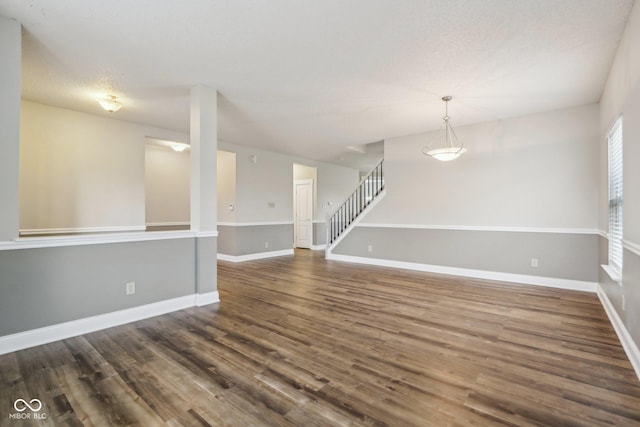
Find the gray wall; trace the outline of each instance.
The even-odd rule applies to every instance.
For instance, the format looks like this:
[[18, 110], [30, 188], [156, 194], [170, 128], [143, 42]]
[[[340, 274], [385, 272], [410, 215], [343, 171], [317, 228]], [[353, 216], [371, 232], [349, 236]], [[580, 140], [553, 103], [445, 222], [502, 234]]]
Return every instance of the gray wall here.
[[[608, 228], [608, 170], [607, 133], [617, 117], [623, 114], [623, 163], [624, 213], [623, 236], [626, 246], [640, 247], [640, 143], [640, 65], [640, 57], [637, 53], [640, 49], [640, 3], [636, 2], [629, 17], [625, 31], [611, 68], [605, 88], [600, 101], [600, 141], [599, 214], [599, 228], [605, 232]], [[600, 269], [599, 282], [634, 341], [640, 348], [640, 256], [625, 248], [623, 255], [623, 268], [621, 284], [611, 280], [604, 270]], [[600, 239], [600, 264], [608, 264], [608, 241], [604, 237]]]
[[[246, 147], [220, 142], [220, 149], [236, 153], [236, 200], [235, 221], [242, 223], [293, 221], [293, 162], [290, 157], [280, 154], [250, 147]], [[252, 163], [252, 156], [256, 155], [256, 162]]]
[[[202, 224], [196, 220], [198, 234], [144, 237], [137, 241], [110, 243], [68, 238], [40, 242], [44, 247], [26, 248], [38, 244], [35, 240], [12, 242], [19, 235], [19, 213], [45, 220], [52, 220], [52, 202], [70, 210], [76, 221], [62, 224], [36, 223], [33, 227], [95, 226], [108, 228], [144, 224], [144, 138], [149, 135], [181, 140], [177, 132], [31, 103], [24, 100], [21, 120], [20, 84], [21, 28], [17, 22], [0, 17], [0, 94], [0, 217], [0, 337], [181, 297], [203, 294], [203, 300], [212, 299], [206, 294], [216, 290], [216, 194], [215, 135], [201, 138], [209, 149], [202, 154], [203, 173], [198, 212], [202, 212]], [[53, 200], [49, 191], [38, 201], [41, 189], [62, 176], [58, 172], [70, 170], [88, 172], [74, 175], [75, 181], [64, 182], [77, 185], [61, 186]], [[33, 162], [32, 153], [42, 154], [42, 145], [60, 143], [52, 153], [57, 156], [34, 157], [43, 163]], [[216, 132], [216, 113], [213, 118], [209, 107], [205, 113], [208, 131]], [[84, 155], [95, 154], [97, 140], [103, 142], [106, 134], [109, 143], [97, 158]], [[60, 150], [63, 144], [67, 150], [79, 140], [83, 151], [71, 150], [76, 156], [67, 156]], [[136, 282], [136, 294], [126, 295], [125, 290], [127, 282]], [[216, 92], [210, 90], [208, 106], [216, 103]], [[50, 177], [39, 175], [44, 171], [54, 172]], [[29, 132], [21, 138], [20, 130]], [[93, 185], [98, 181], [108, 187]], [[70, 165], [70, 157], [78, 161]], [[101, 167], [98, 172], [94, 166], [99, 163]], [[30, 180], [38, 175], [38, 183]], [[123, 159], [129, 159], [123, 167]]]
[[623, 282], [626, 286], [623, 290], [624, 305], [623, 310], [617, 310], [635, 343], [640, 343], [640, 256], [628, 250], [624, 250], [624, 261]]
[[326, 222], [318, 222], [313, 224], [314, 230], [313, 246], [314, 245], [322, 245], [326, 244], [327, 239], [326, 238]]
[[[623, 289], [621, 285], [612, 280], [608, 274], [600, 267], [599, 272], [598, 281], [603, 290], [618, 313], [624, 313], [622, 309], [622, 301]], [[608, 242], [607, 238], [600, 236], [599, 239], [599, 265], [606, 265], [608, 262]], [[626, 253], [622, 255], [626, 258]], [[626, 259], [623, 260], [626, 264]]]
[[[456, 129], [469, 151], [454, 162], [440, 162], [422, 155], [421, 150], [433, 134], [429, 133], [385, 139], [385, 196], [363, 219], [361, 223], [332, 250], [332, 254], [522, 275], [591, 282], [598, 280], [598, 125], [598, 104], [589, 105], [465, 126]], [[538, 259], [538, 267], [532, 267], [532, 258]]]
[[218, 225], [218, 245], [217, 247], [218, 253], [224, 254], [226, 255], [237, 256], [237, 241], [236, 230], [240, 227], [234, 226]]
[[[289, 224], [278, 224], [270, 225], [267, 224], [263, 225], [246, 225], [240, 226], [218, 225], [218, 252], [227, 255], [236, 256], [279, 251], [288, 249], [292, 249], [293, 239], [293, 225]], [[265, 247], [265, 242], [268, 242], [268, 247]]]
[[[242, 223], [286, 221], [293, 221], [293, 183], [294, 177], [293, 164], [316, 168], [317, 182], [315, 186], [317, 193], [314, 219], [322, 221], [355, 189], [359, 182], [359, 170], [326, 163], [318, 162], [255, 148], [220, 141], [219, 145], [220, 149], [236, 153], [236, 188], [237, 196], [235, 221]], [[256, 164], [250, 160], [254, 154], [257, 159]]]
[[[129, 308], [196, 293], [195, 262], [195, 238], [84, 245], [32, 249], [0, 250], [0, 336], [11, 334]], [[125, 284], [131, 281], [136, 282], [136, 294], [125, 296]], [[215, 256], [209, 261], [215, 266]]]
[[[333, 254], [461, 268], [564, 279], [595, 282], [598, 278], [598, 235], [592, 234], [541, 233], [533, 232], [487, 231], [369, 227], [356, 227], [333, 250]], [[531, 267], [531, 258], [537, 258], [539, 263], [537, 268]], [[372, 252], [368, 251], [368, 246], [372, 246]]]
[[[359, 181], [358, 170], [299, 158], [252, 147], [242, 146], [226, 142], [220, 142], [219, 148], [236, 154], [236, 207], [233, 218], [222, 221], [218, 226], [218, 251], [222, 254], [236, 256], [285, 250], [293, 248], [293, 198], [294, 164], [300, 169], [315, 169], [317, 179], [314, 183], [315, 194], [314, 235], [313, 245], [319, 245], [325, 242], [324, 220], [356, 187]], [[269, 242], [269, 247], [265, 249], [265, 242]], [[290, 224], [270, 224], [268, 223], [292, 223]], [[255, 154], [256, 162], [251, 161]]]
[[[640, 298], [640, 256], [626, 248], [623, 253], [623, 271], [622, 282], [619, 283], [612, 280], [608, 274], [600, 267], [598, 281], [635, 343], [640, 343], [640, 310], [638, 310]], [[599, 263], [605, 266], [608, 262], [608, 240], [604, 237], [600, 237], [599, 242], [600, 255], [599, 256]]]
[[[217, 290], [217, 237], [210, 236], [208, 237], [199, 237], [195, 238], [196, 256], [195, 262], [196, 282], [196, 286], [195, 293], [202, 294], [206, 294]], [[185, 253], [180, 253], [180, 256], [184, 257]]]

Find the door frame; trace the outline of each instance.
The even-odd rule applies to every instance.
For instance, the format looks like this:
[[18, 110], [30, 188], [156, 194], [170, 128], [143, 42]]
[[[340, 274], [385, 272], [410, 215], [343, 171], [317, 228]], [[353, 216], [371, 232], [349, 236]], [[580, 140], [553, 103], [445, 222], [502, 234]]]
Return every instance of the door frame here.
[[313, 245], [314, 229], [313, 231], [314, 209], [314, 179], [300, 179], [298, 180], [294, 180], [293, 186], [294, 206], [294, 239], [293, 246], [298, 248], [298, 221], [297, 214], [298, 208], [297, 191], [297, 185], [302, 184], [306, 184], [310, 185], [310, 195], [308, 204], [311, 214], [310, 222], [309, 227], [309, 249], [311, 249]]

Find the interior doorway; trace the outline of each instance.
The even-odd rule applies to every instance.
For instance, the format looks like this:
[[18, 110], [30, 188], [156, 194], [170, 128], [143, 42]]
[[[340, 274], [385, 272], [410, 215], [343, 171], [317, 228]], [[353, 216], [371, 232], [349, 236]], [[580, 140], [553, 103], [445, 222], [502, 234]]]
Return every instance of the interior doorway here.
[[293, 214], [294, 222], [294, 247], [301, 248], [312, 249], [314, 244], [314, 229], [316, 189], [316, 181], [317, 172], [316, 168], [297, 164], [293, 164], [293, 175], [294, 179], [293, 186], [293, 202], [294, 210]]
[[295, 229], [295, 246], [299, 248], [305, 248], [310, 249], [313, 243], [313, 180], [305, 179], [307, 180], [296, 180], [294, 185], [295, 187], [295, 217], [294, 221]]
[[190, 226], [190, 172], [191, 168], [190, 149], [188, 144], [180, 142], [163, 140], [155, 138], [147, 137], [145, 143], [145, 166], [144, 170], [145, 180], [144, 196], [145, 200], [145, 217], [146, 231], [188, 230]]

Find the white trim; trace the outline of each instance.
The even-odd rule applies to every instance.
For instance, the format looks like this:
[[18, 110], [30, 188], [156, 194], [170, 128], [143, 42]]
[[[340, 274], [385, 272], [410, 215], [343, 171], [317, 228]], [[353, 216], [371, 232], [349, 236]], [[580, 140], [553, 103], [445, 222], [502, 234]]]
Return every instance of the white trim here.
[[468, 226], [446, 225], [411, 224], [392, 224], [370, 223], [359, 223], [357, 227], [384, 228], [396, 228], [419, 229], [450, 230], [475, 231], [489, 231], [512, 232], [546, 233], [565, 234], [600, 234], [601, 230], [595, 229], [567, 228], [522, 227], [494, 226]]
[[623, 246], [624, 248], [638, 256], [640, 256], [640, 245], [636, 243], [627, 240], [623, 240]]
[[153, 227], [172, 226], [189, 226], [191, 222], [187, 221], [177, 221], [175, 222], [154, 222], [146, 223], [147, 228], [148, 227]]
[[318, 245], [312, 245], [310, 249], [313, 250], [319, 251], [326, 250], [327, 245], [325, 244], [322, 244]]
[[218, 290], [202, 294], [195, 294], [195, 305], [199, 307], [211, 304], [220, 302]]
[[194, 232], [194, 236], [198, 238], [209, 237], [217, 237], [219, 233], [218, 232], [217, 230], [212, 230], [208, 231], [200, 231]]
[[607, 264], [602, 264], [601, 267], [613, 281], [617, 282], [620, 286], [622, 281], [622, 277], [621, 272], [611, 266]]
[[632, 338], [620, 317], [602, 287], [598, 284], [596, 291], [598, 296], [613, 327], [625, 351], [639, 380], [640, 378], [640, 351], [637, 345]]
[[538, 276], [470, 269], [464, 268], [442, 266], [382, 259], [330, 254], [328, 254], [327, 259], [340, 261], [396, 268], [451, 275], [499, 281], [551, 287], [563, 289], [576, 290], [590, 292], [595, 292], [597, 283], [593, 282]]
[[34, 235], [71, 234], [90, 233], [123, 233], [141, 231], [145, 231], [146, 227], [144, 226], [117, 226], [115, 227], [85, 227], [63, 228], [23, 229], [19, 231], [21, 235], [29, 236]]
[[273, 221], [269, 222], [241, 222], [243, 223], [235, 222], [218, 222], [217, 225], [220, 226], [238, 227], [251, 226], [258, 226], [281, 225], [292, 225], [295, 223], [292, 221]]
[[257, 253], [235, 256], [219, 253], [217, 255], [217, 259], [220, 260], [232, 262], [241, 262], [262, 259], [282, 256], [291, 255], [295, 254], [293, 249], [285, 249], [285, 250]]
[[[184, 230], [175, 230], [173, 231], [141, 232], [137, 233], [120, 233], [88, 235], [59, 236], [18, 238], [12, 241], [0, 241], [0, 250], [8, 250], [42, 248], [85, 245], [133, 242], [176, 239], [200, 237], [200, 233]], [[217, 231], [203, 233], [215, 233], [217, 237]]]
[[311, 222], [313, 222], [313, 224], [325, 224], [326, 222], [326, 220], [321, 220], [315, 219]]
[[[40, 328], [0, 337], [0, 355], [23, 349], [56, 341], [144, 319], [195, 306], [200, 302], [200, 296], [193, 294], [185, 296], [157, 302], [117, 311]], [[214, 295], [204, 294], [203, 301], [212, 301]]]
[[608, 237], [609, 237], [607, 232], [603, 230], [597, 230], [598, 232], [597, 234], [606, 239], [608, 239]]

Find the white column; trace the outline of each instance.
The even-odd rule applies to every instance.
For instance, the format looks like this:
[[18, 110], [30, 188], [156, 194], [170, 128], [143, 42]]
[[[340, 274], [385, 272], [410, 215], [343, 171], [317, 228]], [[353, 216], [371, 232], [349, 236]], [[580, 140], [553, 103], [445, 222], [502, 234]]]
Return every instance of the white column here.
[[0, 69], [0, 197], [2, 208], [0, 208], [0, 241], [7, 241], [18, 237], [19, 231], [19, 141], [20, 119], [21, 61], [21, 25], [15, 20], [0, 16]]
[[191, 157], [191, 230], [197, 232], [196, 243], [196, 291], [199, 305], [218, 301], [217, 284], [217, 156], [217, 90], [199, 84], [191, 89], [190, 131]]
[[213, 231], [217, 230], [217, 193], [216, 189], [217, 181], [217, 91], [202, 85], [191, 88], [191, 124], [190, 128], [191, 162], [191, 230], [200, 232]]

